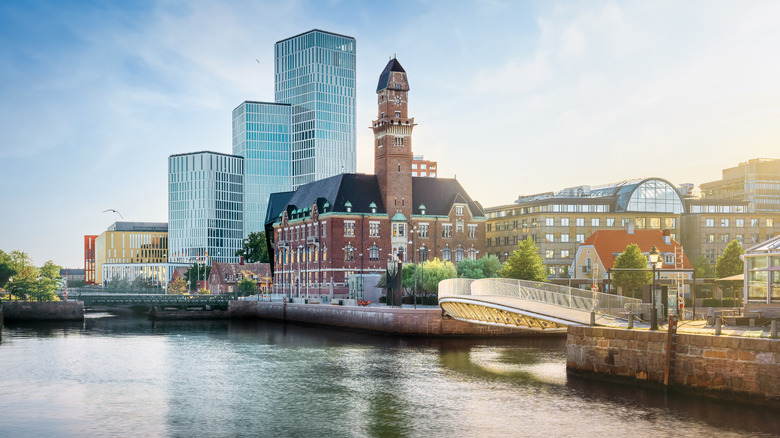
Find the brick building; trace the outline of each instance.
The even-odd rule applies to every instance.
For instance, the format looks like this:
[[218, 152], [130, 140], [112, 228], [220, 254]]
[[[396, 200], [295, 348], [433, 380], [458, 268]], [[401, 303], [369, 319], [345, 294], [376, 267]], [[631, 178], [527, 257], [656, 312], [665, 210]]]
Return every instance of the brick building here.
[[409, 87], [405, 70], [396, 59], [391, 59], [381, 74], [377, 88], [378, 117], [372, 124], [375, 140], [373, 145], [375, 158], [374, 175], [345, 173], [300, 186], [296, 191], [271, 194], [266, 221], [267, 236], [274, 239], [274, 283], [276, 292], [292, 296], [361, 296], [363, 278], [383, 273], [391, 256], [406, 262], [418, 262], [437, 258], [457, 262], [467, 257], [474, 259], [484, 252], [486, 218], [480, 204], [473, 201], [456, 179], [417, 177], [412, 176], [412, 134], [415, 119], [408, 116], [408, 97]]

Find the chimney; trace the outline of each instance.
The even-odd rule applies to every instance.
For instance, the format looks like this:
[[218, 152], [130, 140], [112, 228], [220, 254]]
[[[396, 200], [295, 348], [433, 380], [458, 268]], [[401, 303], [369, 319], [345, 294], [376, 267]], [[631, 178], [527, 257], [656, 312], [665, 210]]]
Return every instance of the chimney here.
[[243, 256], [240, 256], [239, 263], [239, 265], [244, 265], [244, 260]]
[[627, 234], [634, 234], [634, 223], [630, 221], [628, 223], [627, 221], [626, 230]]
[[670, 230], [668, 229], [664, 229], [663, 232], [663, 238], [666, 244], [667, 245], [671, 245], [671, 239]]

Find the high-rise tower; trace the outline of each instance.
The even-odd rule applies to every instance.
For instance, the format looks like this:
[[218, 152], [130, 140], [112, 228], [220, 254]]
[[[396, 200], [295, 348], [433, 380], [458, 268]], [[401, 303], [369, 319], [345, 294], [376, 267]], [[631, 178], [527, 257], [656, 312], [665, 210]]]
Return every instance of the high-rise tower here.
[[356, 95], [356, 40], [350, 37], [316, 29], [275, 43], [275, 103], [292, 104], [291, 131], [292, 171], [292, 189], [304, 184], [341, 173], [354, 173], [356, 169], [356, 125], [355, 121]]
[[411, 218], [412, 208], [412, 181], [411, 166], [413, 159], [411, 135], [414, 125], [414, 118], [408, 117], [408, 96], [409, 88], [406, 72], [398, 61], [394, 57], [388, 63], [380, 75], [376, 93], [378, 98], [378, 113], [372, 127], [375, 138], [375, 161], [374, 172], [378, 180], [385, 207], [390, 214], [401, 213], [407, 218]]

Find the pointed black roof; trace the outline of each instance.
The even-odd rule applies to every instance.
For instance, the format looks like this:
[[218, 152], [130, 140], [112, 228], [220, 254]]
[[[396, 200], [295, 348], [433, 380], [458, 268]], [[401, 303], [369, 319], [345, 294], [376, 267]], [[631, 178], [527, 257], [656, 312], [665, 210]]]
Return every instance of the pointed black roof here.
[[449, 215], [451, 208], [456, 203], [462, 203], [467, 205], [473, 217], [484, 217], [485, 215], [481, 206], [478, 202], [472, 200], [468, 194], [456, 179], [442, 178], [418, 177], [412, 177], [413, 197], [413, 214], [417, 215], [421, 214], [419, 207], [422, 203], [426, 208], [425, 215], [433, 215], [444, 216]]
[[405, 73], [404, 69], [395, 57], [388, 62], [388, 63], [380, 75], [378, 84], [376, 92], [378, 93], [384, 89], [388, 88], [390, 77], [390, 72], [401, 72]]

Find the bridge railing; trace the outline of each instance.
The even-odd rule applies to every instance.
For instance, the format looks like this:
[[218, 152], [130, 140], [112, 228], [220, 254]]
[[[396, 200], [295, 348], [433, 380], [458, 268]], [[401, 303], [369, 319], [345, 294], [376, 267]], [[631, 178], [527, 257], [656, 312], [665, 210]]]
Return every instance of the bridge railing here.
[[462, 279], [450, 279], [442, 281], [439, 285], [439, 297], [472, 295], [491, 296], [508, 296], [582, 311], [602, 313], [617, 316], [622, 316], [626, 313], [629, 306], [640, 304], [642, 300], [552, 284], [522, 280], [498, 278], [476, 280]]

